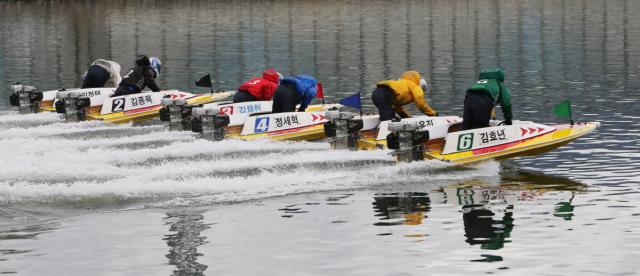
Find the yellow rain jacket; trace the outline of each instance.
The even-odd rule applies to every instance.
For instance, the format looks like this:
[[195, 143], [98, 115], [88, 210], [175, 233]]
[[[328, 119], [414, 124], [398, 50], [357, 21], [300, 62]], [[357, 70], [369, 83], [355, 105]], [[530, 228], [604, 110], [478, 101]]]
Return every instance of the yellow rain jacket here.
[[376, 83], [379, 86], [385, 86], [390, 88], [393, 92], [394, 96], [392, 104], [394, 111], [402, 116], [406, 115], [408, 117], [411, 115], [403, 109], [403, 105], [405, 105], [414, 102], [417, 108], [423, 113], [430, 116], [434, 116], [438, 113], [427, 104], [424, 98], [424, 92], [419, 84], [421, 77], [417, 71], [405, 71], [399, 80], [387, 80]]

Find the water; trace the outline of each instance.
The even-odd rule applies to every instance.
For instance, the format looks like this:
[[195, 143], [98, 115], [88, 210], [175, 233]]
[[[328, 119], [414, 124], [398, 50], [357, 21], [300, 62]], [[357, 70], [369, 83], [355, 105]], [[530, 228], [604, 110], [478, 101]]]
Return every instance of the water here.
[[384, 151], [368, 152], [330, 151], [325, 143], [211, 142], [199, 140], [189, 133], [166, 132], [158, 121], [143, 125], [111, 125], [98, 122], [64, 123], [54, 114], [20, 115], [9, 109], [6, 89], [0, 105], [0, 272], [27, 275], [192, 275], [473, 275], [482, 274], [535, 275], [631, 275], [640, 272], [640, 209], [637, 205], [640, 179], [640, 113], [636, 107], [640, 94], [640, 2], [627, 0], [433, 1], [167, 1], [149, 2], [127, 1], [0, 1], [0, 83], [29, 82], [41, 89], [79, 86], [79, 76], [95, 58], [110, 58], [129, 68], [137, 52], [161, 57], [164, 67], [158, 83], [163, 87], [199, 92], [194, 83], [202, 74], [211, 73], [217, 89], [233, 89], [242, 81], [271, 66], [286, 74], [311, 73], [323, 82], [328, 102], [360, 90], [367, 112], [375, 111], [368, 98], [377, 80], [398, 77], [406, 68], [422, 71], [430, 85], [427, 101], [443, 114], [460, 115], [464, 90], [475, 78], [479, 68], [497, 65], [505, 69], [513, 100], [515, 117], [545, 123], [563, 122], [549, 112], [557, 101], [571, 99], [577, 121], [601, 121], [597, 131], [559, 150], [541, 156], [455, 168], [431, 161], [399, 165]]

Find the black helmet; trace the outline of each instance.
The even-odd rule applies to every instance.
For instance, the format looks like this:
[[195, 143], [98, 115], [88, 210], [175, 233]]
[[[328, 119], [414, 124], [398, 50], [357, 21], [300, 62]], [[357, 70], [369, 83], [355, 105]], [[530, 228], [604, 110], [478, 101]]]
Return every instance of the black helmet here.
[[150, 66], [151, 64], [149, 58], [145, 55], [138, 55], [136, 58], [136, 62], [135, 60], [136, 65], [143, 66]]

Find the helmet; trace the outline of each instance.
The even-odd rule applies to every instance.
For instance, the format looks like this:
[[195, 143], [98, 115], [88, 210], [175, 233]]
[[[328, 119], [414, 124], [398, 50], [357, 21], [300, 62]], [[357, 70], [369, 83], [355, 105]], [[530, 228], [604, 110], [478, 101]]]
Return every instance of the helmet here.
[[421, 77], [419, 84], [423, 91], [426, 92], [428, 87], [427, 84], [426, 80], [422, 78]]
[[263, 71], [263, 79], [265, 79], [276, 84], [280, 84], [279, 83], [282, 78], [282, 75], [278, 72], [275, 70], [271, 68], [270, 68]]
[[156, 57], [152, 57], [148, 60], [150, 60], [150, 65], [155, 72], [156, 73], [156, 77], [158, 77], [161, 71], [162, 65], [161, 61]]
[[148, 57], [145, 55], [138, 55], [136, 58], [136, 62], [135, 60], [136, 65], [141, 66], [146, 66], [150, 65], [150, 61]]

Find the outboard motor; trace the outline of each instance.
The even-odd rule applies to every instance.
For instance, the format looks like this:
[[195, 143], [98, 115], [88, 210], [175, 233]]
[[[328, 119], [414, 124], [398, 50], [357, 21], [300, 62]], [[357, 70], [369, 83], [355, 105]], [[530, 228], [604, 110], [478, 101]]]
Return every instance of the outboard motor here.
[[89, 108], [91, 103], [90, 98], [86, 96], [79, 92], [73, 91], [68, 92], [64, 91], [59, 91], [56, 95], [57, 101], [55, 106], [56, 108], [56, 112], [62, 114], [66, 122], [75, 122], [82, 121], [86, 120], [87, 109]]
[[201, 133], [202, 133], [202, 125], [201, 116], [205, 114], [205, 108], [201, 107], [197, 107], [192, 109], [191, 118], [191, 128], [192, 132]]
[[357, 150], [358, 148], [359, 131], [363, 128], [363, 119], [355, 119], [356, 114], [347, 112], [341, 112], [337, 110], [330, 110], [325, 113], [328, 122], [324, 122], [324, 128], [325, 136], [332, 138], [330, 142], [334, 149], [344, 149]]
[[424, 159], [424, 152], [425, 148], [424, 143], [429, 140], [429, 135], [428, 131], [420, 131], [420, 127], [417, 123], [397, 122], [390, 122], [388, 128], [391, 133], [387, 137], [387, 145], [389, 149], [393, 149], [392, 155], [396, 156], [399, 162], [405, 162], [420, 161]]
[[10, 96], [10, 104], [17, 107], [20, 114], [33, 113], [37, 113], [39, 110], [40, 103], [42, 100], [43, 96], [42, 92], [36, 92], [36, 88], [33, 86], [22, 85], [19, 82], [10, 86], [13, 92]]
[[160, 117], [161, 121], [165, 122], [166, 126], [171, 130], [186, 130], [191, 129], [191, 116], [192, 108], [186, 105], [186, 101], [183, 99], [179, 99], [163, 98], [162, 101], [163, 108], [161, 108], [160, 113]]
[[229, 125], [230, 121], [229, 116], [225, 114], [223, 115], [219, 114], [219, 109], [217, 106], [205, 108], [201, 107], [193, 109], [192, 116], [194, 117], [192, 121], [192, 131], [201, 133], [201, 137], [208, 140], [216, 141], [220, 141], [225, 139], [225, 127]]

